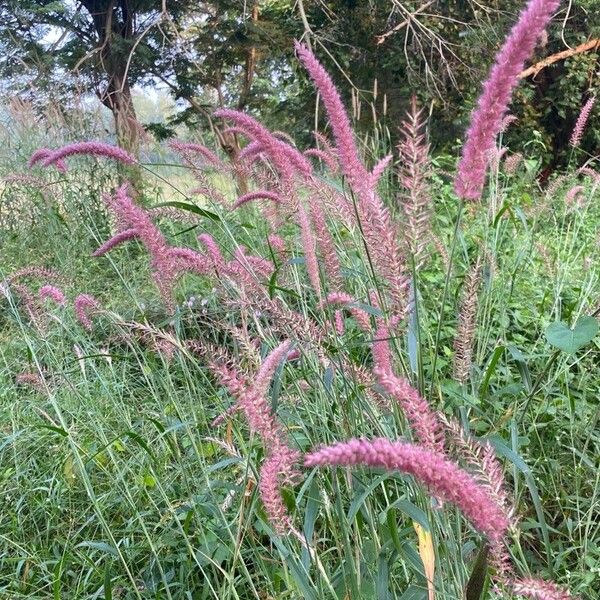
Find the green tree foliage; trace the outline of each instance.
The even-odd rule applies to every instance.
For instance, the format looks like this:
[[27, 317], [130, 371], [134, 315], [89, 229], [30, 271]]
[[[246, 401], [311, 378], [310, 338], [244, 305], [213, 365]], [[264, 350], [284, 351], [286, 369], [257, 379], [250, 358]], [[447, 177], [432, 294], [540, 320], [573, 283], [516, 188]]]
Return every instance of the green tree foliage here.
[[[59, 85], [65, 91], [71, 91], [67, 75], [75, 72], [82, 78], [88, 91], [93, 90], [99, 99], [113, 113], [118, 142], [132, 152], [136, 152], [139, 144], [139, 130], [131, 95], [131, 87], [148, 76], [147, 64], [158, 64], [163, 58], [163, 44], [164, 36], [156, 24], [163, 20], [162, 3], [156, 0], [8, 0], [2, 4], [0, 34], [5, 57], [2, 63], [3, 75], [13, 83], [23, 83], [29, 73], [35, 90]], [[181, 0], [169, 3], [169, 18], [174, 23], [185, 17], [194, 3]]]
[[[402, 0], [323, 0], [316, 2], [285, 0], [181, 0], [163, 4], [160, 0], [6, 0], [1, 7], [0, 48], [5, 56], [0, 65], [12, 89], [23, 89], [28, 82], [59, 97], [69, 88], [69, 73], [78, 72], [86, 90], [93, 90], [113, 112], [120, 140], [127, 146], [136, 146], [135, 119], [130, 89], [135, 84], [164, 84], [184, 106], [176, 120], [210, 129], [221, 146], [234, 157], [240, 145], [235, 136], [225, 135], [211, 117], [214, 107], [225, 106], [251, 111], [273, 128], [289, 131], [302, 143], [308, 143], [311, 129], [326, 126], [322, 112], [315, 107], [315, 92], [292, 55], [292, 41], [298, 38], [310, 43], [334, 77], [355, 118], [356, 128], [365, 132], [383, 126], [389, 132], [391, 144], [397, 141], [398, 126], [415, 91], [431, 116], [431, 139], [435, 148], [451, 149], [464, 132], [469, 116], [505, 30], [514, 22], [523, 0], [495, 0], [483, 3], [475, 0], [442, 1]], [[552, 167], [572, 157], [567, 142], [582, 103], [598, 90], [598, 49], [564, 59], [526, 79], [518, 89], [512, 108], [520, 126], [510, 128], [504, 139], [509, 146], [534, 139], [541, 146], [545, 162]], [[600, 36], [599, 0], [575, 0], [563, 7], [536, 53], [537, 60]], [[577, 160], [597, 151], [600, 132], [592, 127], [585, 135]], [[170, 133], [161, 125], [162, 136]]]

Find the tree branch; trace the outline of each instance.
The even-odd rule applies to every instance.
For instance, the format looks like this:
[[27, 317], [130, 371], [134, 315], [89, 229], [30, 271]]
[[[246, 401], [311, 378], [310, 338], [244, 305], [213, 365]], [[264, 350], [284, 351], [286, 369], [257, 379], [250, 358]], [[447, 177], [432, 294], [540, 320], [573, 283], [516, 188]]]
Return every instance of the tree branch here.
[[557, 53], [554, 54], [531, 66], [520, 73], [519, 78], [523, 79], [533, 75], [534, 77], [543, 69], [557, 62], [578, 54], [588, 51], [600, 50], [600, 39], [593, 39], [574, 48]]

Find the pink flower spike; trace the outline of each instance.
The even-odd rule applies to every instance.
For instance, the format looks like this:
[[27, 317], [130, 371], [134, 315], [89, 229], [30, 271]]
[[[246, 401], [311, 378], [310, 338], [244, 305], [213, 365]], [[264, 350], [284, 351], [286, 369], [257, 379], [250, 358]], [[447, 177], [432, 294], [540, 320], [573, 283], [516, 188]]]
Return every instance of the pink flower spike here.
[[264, 150], [282, 176], [291, 181], [296, 171], [309, 178], [312, 173], [312, 167], [309, 161], [296, 149], [275, 137], [267, 128], [250, 116], [242, 112], [229, 109], [219, 109], [213, 114], [217, 117], [232, 121], [239, 127], [246, 131], [248, 135], [262, 144]]
[[282, 260], [285, 256], [286, 250], [286, 243], [284, 239], [279, 236], [275, 234], [270, 234], [267, 239], [270, 246], [279, 256]]
[[569, 189], [565, 197], [566, 204], [572, 205], [575, 201], [578, 195], [585, 191], [585, 187], [580, 185], [576, 185]]
[[368, 332], [372, 330], [370, 314], [358, 306], [357, 300], [350, 295], [344, 292], [330, 292], [327, 296], [324, 302], [321, 303], [321, 307], [326, 304], [343, 305], [348, 309], [363, 331]]
[[288, 340], [283, 342], [270, 352], [268, 356], [264, 360], [254, 380], [253, 387], [253, 391], [261, 395], [265, 395], [267, 391], [276, 370], [285, 358], [286, 360], [291, 350], [291, 342]]
[[211, 235], [207, 233], [199, 234], [197, 240], [204, 245], [213, 263], [214, 267], [218, 274], [222, 273], [226, 271], [226, 264], [223, 256], [217, 244]]
[[533, 52], [538, 39], [550, 20], [553, 13], [559, 6], [561, 0], [529, 0], [527, 6], [521, 13], [518, 21], [511, 31], [497, 56], [476, 108], [472, 114], [471, 121], [455, 181], [455, 191], [460, 199], [476, 200], [480, 198], [484, 187], [489, 153], [493, 149], [496, 137], [501, 130], [504, 117], [511, 99], [512, 93], [519, 80], [519, 74]]
[[259, 489], [260, 495], [270, 522], [279, 534], [287, 534], [292, 527], [292, 522], [285, 505], [281, 493], [281, 485], [290, 481], [296, 474], [295, 465], [300, 456], [298, 452], [282, 446], [278, 451], [271, 453], [260, 468]]
[[176, 140], [169, 141], [169, 146], [174, 150], [179, 153], [192, 152], [200, 155], [210, 164], [217, 167], [222, 165], [222, 162], [218, 156], [208, 148], [200, 144], [195, 143], [183, 142]]
[[297, 212], [297, 216], [300, 229], [300, 237], [304, 254], [305, 264], [309, 280], [313, 289], [319, 300], [321, 297], [321, 287], [318, 261], [316, 251], [316, 241], [312, 229], [309, 217], [303, 205], [299, 204]]
[[100, 257], [104, 255], [111, 250], [111, 249], [124, 242], [136, 238], [138, 235], [136, 228], [130, 228], [115, 235], [103, 244], [96, 250], [92, 254], [93, 257]]
[[541, 579], [533, 578], [524, 578], [513, 583], [513, 591], [519, 595], [536, 600], [571, 600], [571, 596], [569, 592], [562, 589], [554, 583], [548, 582]]
[[43, 300], [47, 298], [52, 300], [57, 304], [62, 306], [66, 303], [66, 299], [64, 293], [58, 288], [54, 286], [50, 285], [45, 285], [39, 289], [39, 297]]
[[377, 373], [393, 373], [392, 356], [389, 338], [390, 338], [390, 334], [388, 326], [383, 321], [383, 319], [378, 319], [378, 326], [372, 344], [372, 351], [374, 370]]
[[344, 323], [343, 312], [339, 309], [334, 312], [334, 320], [336, 332], [338, 336], [343, 336], [345, 329], [345, 325]]
[[87, 142], [79, 142], [65, 146], [54, 151], [42, 161], [42, 166], [46, 167], [56, 163], [64, 158], [75, 155], [92, 155], [98, 157], [104, 157], [112, 159], [127, 165], [134, 165], [137, 161], [128, 152], [118, 147], [110, 145], [100, 141], [89, 141]]
[[359, 157], [350, 122], [339, 94], [329, 75], [306, 45], [295, 42], [295, 49], [299, 59], [305, 67], [320, 93], [326, 107], [339, 155], [340, 163], [344, 173], [352, 183], [359, 189], [365, 185], [368, 174]]
[[270, 200], [279, 204], [282, 202], [281, 197], [276, 193], [264, 190], [259, 190], [261, 191], [256, 191], [247, 193], [239, 197], [233, 205], [232, 210], [236, 209], [248, 202], [259, 199], [265, 199]]
[[[381, 337], [377, 341], [383, 344], [380, 349], [374, 349], [374, 359], [384, 366], [376, 365], [373, 370], [379, 384], [399, 405], [416, 437], [425, 448], [440, 453], [444, 452], [444, 441], [442, 429], [438, 416], [431, 408], [429, 404], [410, 383], [407, 379], [395, 375], [391, 370], [387, 369], [387, 365], [391, 360], [388, 341], [383, 342]], [[383, 331], [380, 327], [379, 334]]]
[[86, 294], [80, 294], [75, 298], [74, 303], [75, 313], [77, 318], [84, 328], [91, 332], [93, 325], [89, 316], [89, 312], [101, 310], [101, 306], [97, 299], [90, 295]]
[[500, 542], [506, 534], [509, 523], [502, 509], [494, 501], [486, 490], [476, 482], [472, 476], [441, 454], [406, 442], [394, 442], [384, 438], [378, 438], [371, 441], [355, 439], [320, 449], [305, 455], [304, 466], [309, 467], [330, 465], [379, 467], [391, 471], [398, 471], [412, 475], [436, 496], [456, 505], [477, 530], [484, 534], [494, 543]]
[[337, 173], [338, 169], [338, 165], [334, 157], [330, 154], [322, 150], [314, 148], [310, 148], [303, 152], [304, 156], [313, 157], [318, 159], [322, 161], [328, 168], [332, 173]]
[[[33, 153], [28, 162], [28, 168], [32, 168], [36, 164], [40, 162], [49, 158], [53, 154], [52, 150], [45, 148], [40, 148]], [[56, 167], [59, 172], [63, 173], [67, 172], [67, 167], [65, 162], [61, 158], [54, 163]]]
[[381, 176], [385, 171], [393, 159], [393, 155], [388, 155], [379, 161], [374, 167], [370, 175], [371, 179], [371, 187], [375, 188]]
[[581, 110], [573, 130], [570, 140], [570, 144], [574, 149], [580, 145], [585, 129], [587, 123], [593, 108], [596, 100], [596, 96], [591, 96], [584, 105]]

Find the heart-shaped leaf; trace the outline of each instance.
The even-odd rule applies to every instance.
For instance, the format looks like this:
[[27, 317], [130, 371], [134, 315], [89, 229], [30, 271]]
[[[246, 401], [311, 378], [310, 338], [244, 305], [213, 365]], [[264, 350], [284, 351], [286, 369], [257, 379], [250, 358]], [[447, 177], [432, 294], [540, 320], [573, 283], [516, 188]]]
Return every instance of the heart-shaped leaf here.
[[553, 346], [569, 354], [573, 354], [579, 349], [592, 340], [598, 332], [599, 327], [596, 318], [589, 316], [580, 317], [572, 329], [567, 326], [564, 322], [557, 322], [550, 325], [546, 330], [546, 340]]

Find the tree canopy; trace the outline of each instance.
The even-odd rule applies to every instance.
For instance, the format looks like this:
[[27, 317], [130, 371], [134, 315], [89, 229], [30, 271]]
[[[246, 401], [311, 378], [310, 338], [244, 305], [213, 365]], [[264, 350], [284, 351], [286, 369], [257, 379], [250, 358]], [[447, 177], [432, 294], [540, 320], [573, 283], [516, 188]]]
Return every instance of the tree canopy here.
[[[366, 131], [384, 125], [395, 143], [398, 123], [415, 91], [431, 115], [431, 137], [435, 146], [450, 148], [460, 136], [500, 40], [498, 36], [513, 22], [523, 2], [510, 0], [482, 3], [474, 1], [324, 0], [317, 2], [282, 0], [5, 0], [0, 9], [0, 72], [5, 90], [35, 96], [37, 103], [51, 97], [67, 105], [75, 90], [92, 93], [113, 113], [118, 143], [136, 152], [141, 128], [132, 102], [131, 87], [161, 84], [186, 105], [175, 120], [212, 130], [224, 148], [236, 150], [237, 140], [224, 137], [210, 116], [217, 105], [251, 111], [276, 129], [286, 129], [305, 139], [315, 123], [315, 94], [293, 56], [293, 39], [302, 39], [312, 45], [336, 80], [359, 127]], [[526, 79], [518, 91], [513, 108], [522, 126], [507, 134], [509, 139], [525, 131], [543, 144], [548, 163], [564, 159], [569, 133], [581, 105], [598, 89], [598, 46], [555, 62]], [[564, 7], [537, 53], [536, 61], [600, 37], [600, 15], [596, 0], [577, 0]], [[588, 153], [598, 148], [597, 132], [591, 131], [582, 146]]]

